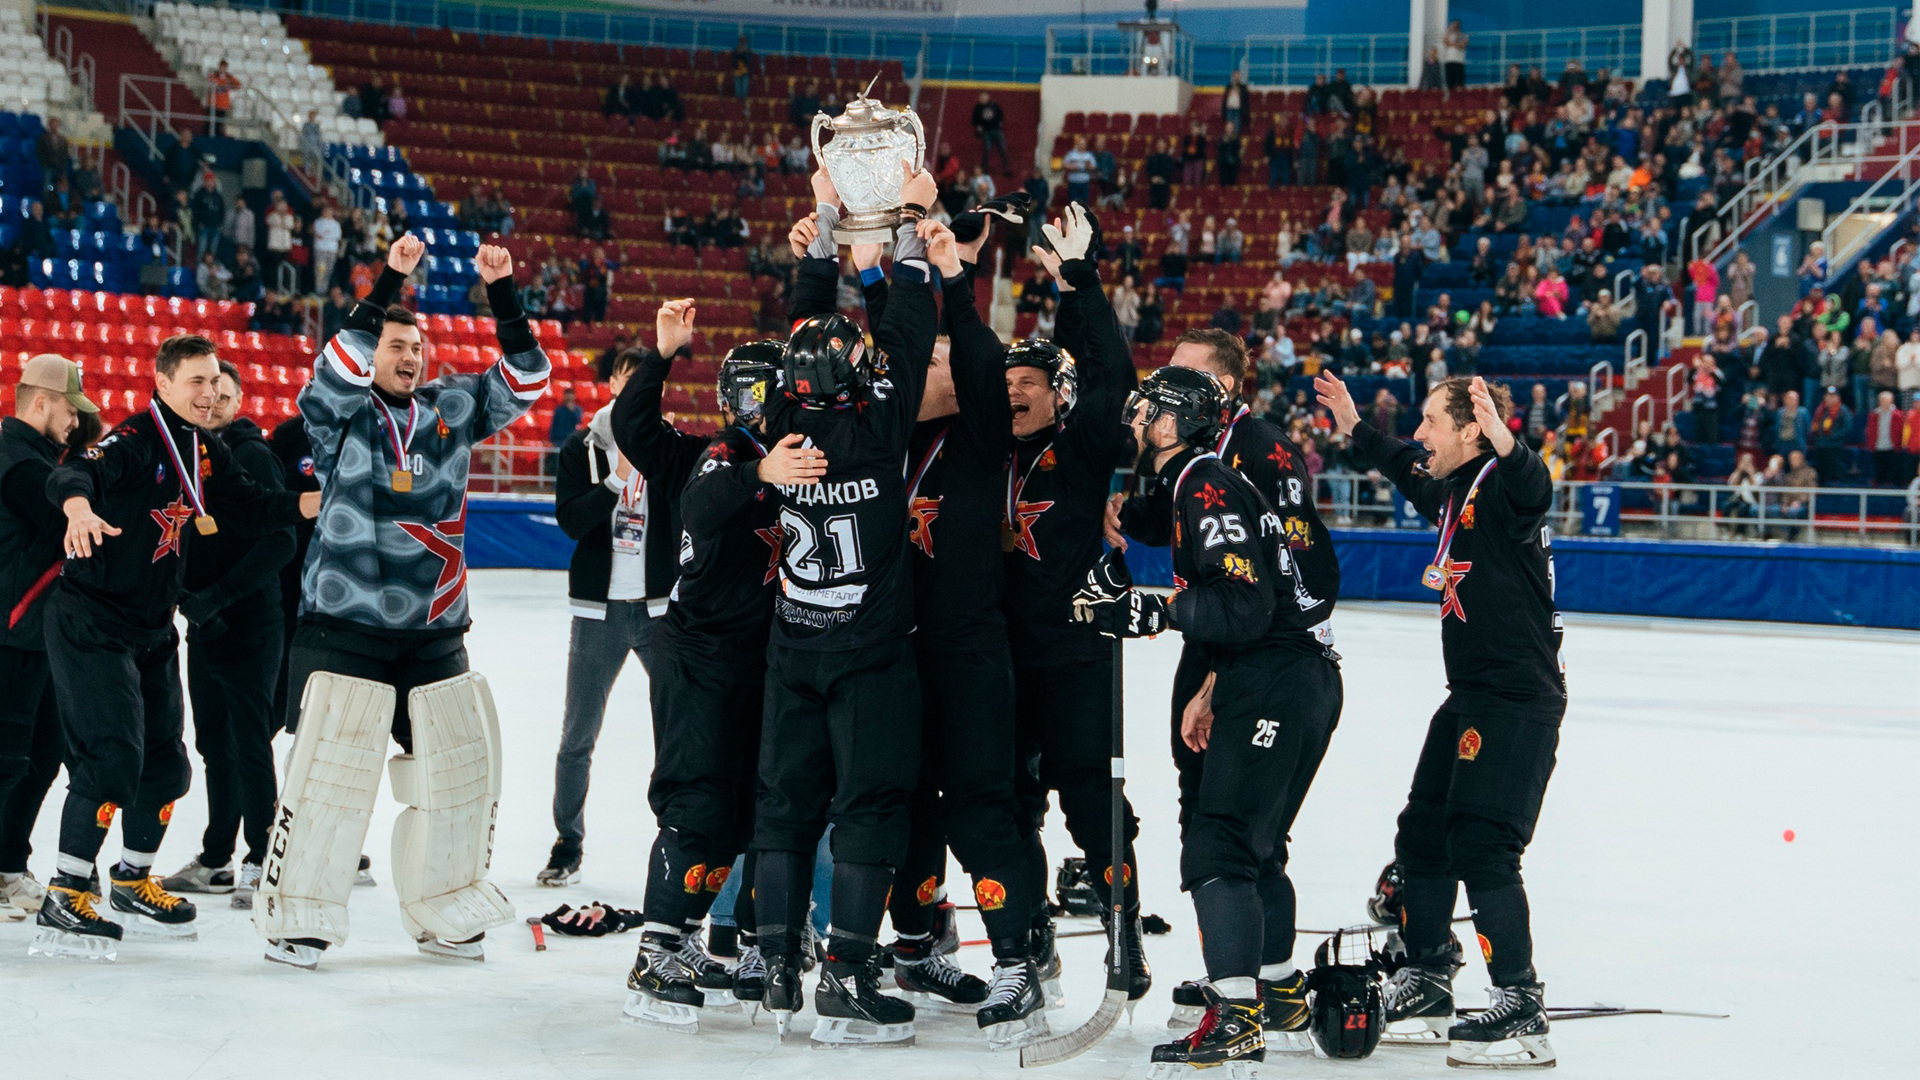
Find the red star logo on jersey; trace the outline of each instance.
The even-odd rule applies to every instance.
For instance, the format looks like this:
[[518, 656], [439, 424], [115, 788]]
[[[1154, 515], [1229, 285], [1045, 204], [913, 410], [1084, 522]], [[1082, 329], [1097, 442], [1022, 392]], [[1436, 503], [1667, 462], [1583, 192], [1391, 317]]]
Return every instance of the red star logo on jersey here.
[[1224, 506], [1226, 500], [1224, 491], [1208, 483], [1203, 483], [1201, 488], [1195, 492], [1195, 497], [1205, 509], [1215, 509]]
[[1267, 455], [1268, 460], [1272, 461], [1281, 472], [1290, 471], [1292, 466], [1292, 454], [1284, 447], [1276, 443]]
[[941, 501], [939, 497], [916, 497], [910, 501], [909, 542], [920, 549], [926, 557], [933, 558], [931, 530], [931, 526], [938, 514]]
[[194, 511], [185, 501], [184, 496], [179, 496], [167, 507], [150, 511], [151, 516], [161, 529], [161, 534], [151, 561], [156, 563], [169, 554], [182, 554], [182, 529], [194, 516]]
[[1441, 614], [1443, 620], [1450, 614], [1459, 618], [1465, 624], [1467, 618], [1457, 591], [1458, 583], [1471, 569], [1472, 564], [1468, 562], [1458, 562], [1448, 559], [1441, 566], [1444, 582], [1443, 600]]
[[398, 527], [442, 560], [442, 568], [436, 580], [428, 612], [429, 623], [444, 615], [464, 594], [466, 587], [466, 569], [462, 547], [451, 538], [463, 538], [467, 505], [463, 499], [459, 513], [455, 518], [430, 525], [412, 522], [395, 522]]
[[1033, 532], [1033, 525], [1040, 516], [1054, 505], [1054, 500], [1039, 502], [1016, 502], [1016, 521], [1002, 523], [1012, 533], [1015, 548], [1036, 560], [1041, 558]]
[[777, 527], [757, 528], [755, 532], [770, 548], [769, 564], [762, 585], [773, 583], [777, 579], [784, 536], [783, 530]]

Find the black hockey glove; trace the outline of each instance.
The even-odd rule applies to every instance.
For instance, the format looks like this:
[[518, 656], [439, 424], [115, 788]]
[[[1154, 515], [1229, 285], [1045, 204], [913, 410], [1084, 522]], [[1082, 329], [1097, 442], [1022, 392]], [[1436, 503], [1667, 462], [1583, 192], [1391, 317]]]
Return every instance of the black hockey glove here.
[[1073, 611], [1076, 621], [1088, 623], [1104, 636], [1119, 638], [1153, 637], [1167, 630], [1167, 603], [1163, 597], [1128, 588], [1113, 598], [1091, 598], [1085, 589], [1073, 599]]
[[640, 924], [639, 913], [610, 907], [600, 901], [578, 908], [563, 905], [542, 917], [540, 921], [557, 934], [568, 936], [597, 937], [625, 931]]
[[1132, 587], [1130, 572], [1120, 549], [1109, 549], [1088, 572], [1086, 583], [1076, 594], [1076, 598], [1083, 597], [1090, 600], [1108, 600], [1117, 598]]

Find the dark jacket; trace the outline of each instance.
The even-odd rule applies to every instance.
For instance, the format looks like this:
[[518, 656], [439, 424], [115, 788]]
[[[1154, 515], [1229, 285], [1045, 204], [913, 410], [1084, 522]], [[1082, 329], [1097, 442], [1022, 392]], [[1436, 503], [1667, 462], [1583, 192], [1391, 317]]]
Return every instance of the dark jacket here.
[[[569, 607], [575, 616], [596, 619], [604, 618], [612, 561], [612, 520], [622, 485], [615, 475], [612, 447], [602, 443], [591, 424], [576, 430], [559, 451], [556, 480], [556, 517], [564, 533], [577, 544], [569, 564]], [[673, 494], [679, 485], [647, 483], [648, 526], [646, 544], [647, 593], [649, 602], [666, 597], [674, 584], [677, 527]]]
[[46, 497], [46, 481], [59, 460], [61, 448], [19, 418], [8, 417], [0, 421], [0, 612], [8, 619], [0, 628], [0, 643], [23, 650], [44, 651], [41, 601], [50, 589], [61, 562], [65, 520], [59, 509]]
[[[291, 560], [296, 548], [294, 527], [289, 525], [264, 530], [257, 538], [244, 538], [235, 530], [221, 530], [213, 535], [196, 539], [188, 554], [181, 605], [192, 620], [202, 620], [202, 614], [242, 608], [221, 621], [232, 624], [243, 618], [250, 622], [269, 613], [278, 618], [281, 591], [280, 570]], [[237, 466], [261, 488], [276, 492], [286, 491], [282, 467], [260, 429], [249, 419], [240, 417], [218, 434]]]

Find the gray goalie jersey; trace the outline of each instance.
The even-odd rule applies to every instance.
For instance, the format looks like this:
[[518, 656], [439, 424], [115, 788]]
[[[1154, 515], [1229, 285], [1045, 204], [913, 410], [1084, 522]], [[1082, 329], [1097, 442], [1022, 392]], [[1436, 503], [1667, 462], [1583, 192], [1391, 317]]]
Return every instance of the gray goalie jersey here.
[[[323, 492], [322, 507], [302, 575], [301, 613], [387, 631], [426, 632], [464, 629], [469, 623], [464, 545], [469, 467], [473, 447], [520, 417], [544, 394], [550, 379], [550, 363], [515, 304], [514, 319], [500, 320], [499, 337], [504, 358], [482, 374], [448, 374], [416, 388], [411, 406], [378, 399], [372, 386], [377, 335], [349, 324], [319, 351], [310, 383], [297, 398], [313, 448], [313, 468]], [[404, 462], [396, 450], [404, 442]]]

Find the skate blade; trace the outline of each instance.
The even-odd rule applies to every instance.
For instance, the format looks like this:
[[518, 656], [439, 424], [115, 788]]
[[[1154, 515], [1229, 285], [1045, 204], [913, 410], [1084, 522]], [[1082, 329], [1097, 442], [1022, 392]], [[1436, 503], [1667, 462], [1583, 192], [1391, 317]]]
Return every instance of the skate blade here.
[[111, 913], [112, 921], [122, 925], [124, 939], [153, 941], [192, 942], [198, 938], [196, 921], [174, 924], [164, 923], [142, 914], [115, 911]]
[[1410, 1018], [1389, 1024], [1381, 1034], [1381, 1045], [1408, 1046], [1446, 1046], [1448, 1042], [1448, 1032], [1454, 1021], [1453, 1016], [1441, 1017]]
[[705, 997], [704, 1011], [711, 1013], [738, 1013], [742, 1011], [742, 1002], [727, 988], [708, 988], [702, 987], [701, 990]]
[[446, 942], [433, 938], [416, 942], [419, 952], [428, 957], [476, 962], [485, 962], [484, 945], [479, 941], [460, 943]]
[[550, 875], [544, 873], [536, 877], [536, 884], [543, 887], [558, 888], [569, 887], [580, 883], [580, 877], [577, 873]]
[[1203, 1069], [1208, 1080], [1256, 1080], [1259, 1073], [1259, 1062], [1248, 1060], [1236, 1060], [1209, 1065], [1168, 1062], [1153, 1063], [1147, 1074], [1147, 1080], [1191, 1080]]
[[1197, 1027], [1206, 1010], [1202, 1006], [1174, 1005], [1166, 1025], [1170, 1029], [1190, 1031]]
[[995, 1052], [1016, 1050], [1033, 1042], [1051, 1035], [1050, 1027], [1043, 1010], [1020, 1019], [992, 1025], [982, 1029], [989, 1050]]
[[74, 933], [51, 927], [42, 927], [29, 945], [27, 955], [110, 963], [116, 961], [118, 940], [112, 938]]
[[270, 941], [263, 957], [270, 962], [303, 970], [311, 971], [317, 969], [323, 951], [314, 947], [288, 943]]
[[30, 913], [9, 903], [0, 906], [0, 922], [12, 923], [24, 921]]
[[1066, 1000], [1060, 978], [1056, 977], [1049, 979], [1044, 979], [1041, 984], [1042, 991], [1046, 1002], [1045, 1007], [1050, 1010], [1064, 1008]]
[[793, 1023], [794, 1012], [790, 1010], [767, 1009], [766, 1011], [772, 1016], [775, 1024], [777, 1037], [784, 1039], [791, 1031]]
[[231, 899], [231, 908], [237, 910], [252, 910], [254, 906], [254, 895], [250, 892], [236, 892]]
[[820, 1048], [890, 1047], [909, 1047], [915, 1044], [915, 1026], [913, 1022], [889, 1025], [879, 1025], [867, 1021], [849, 1018], [821, 1018], [817, 1022], [810, 1038], [814, 1046]]
[[1547, 1035], [1542, 1034], [1484, 1043], [1474, 1043], [1457, 1041], [1451, 1042], [1446, 1064], [1450, 1067], [1480, 1069], [1530, 1069], [1551, 1068], [1557, 1066], [1557, 1059]]
[[960, 1015], [975, 1015], [983, 1003], [967, 1004], [953, 1001], [933, 992], [906, 989], [902, 987], [899, 995], [914, 1004], [918, 1010]]
[[699, 1031], [698, 1011], [692, 1006], [680, 1003], [664, 1001], [637, 991], [629, 991], [626, 1003], [622, 1010], [623, 1018], [631, 1022], [657, 1027], [680, 1034], [694, 1035]]
[[377, 885], [376, 879], [372, 876], [370, 872], [365, 870], [356, 871], [356, 877], [354, 883], [354, 887], [373, 887]]
[[1294, 1053], [1312, 1053], [1316, 1049], [1308, 1029], [1290, 1031], [1270, 1030], [1263, 1032], [1265, 1048], [1268, 1052]]
[[231, 884], [226, 885], [204, 884], [184, 880], [162, 879], [162, 887], [168, 892], [176, 894], [225, 895], [235, 892], [236, 886]]

